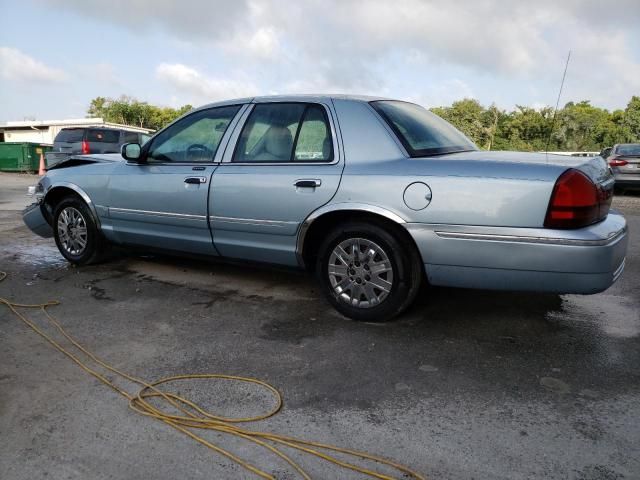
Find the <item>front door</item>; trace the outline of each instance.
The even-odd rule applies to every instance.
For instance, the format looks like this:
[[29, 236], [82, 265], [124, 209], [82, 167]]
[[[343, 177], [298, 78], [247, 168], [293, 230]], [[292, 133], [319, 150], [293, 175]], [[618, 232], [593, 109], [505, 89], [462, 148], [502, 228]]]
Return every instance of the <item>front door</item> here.
[[219, 147], [225, 144], [228, 138], [225, 133], [242, 106], [234, 105], [197, 111], [179, 120], [150, 140], [151, 144], [143, 149], [142, 163], [122, 163], [115, 171], [110, 179], [108, 215], [113, 237], [121, 243], [139, 245], [198, 254], [216, 255], [208, 223], [208, 201], [211, 178], [222, 155]]
[[237, 128], [222, 162], [213, 175], [210, 201], [211, 223], [216, 247], [222, 256], [294, 266], [297, 265], [296, 250], [297, 233], [300, 225], [309, 214], [329, 201], [337, 191], [344, 164], [338, 145], [331, 103], [263, 102], [255, 104], [243, 117], [247, 118], [241, 129]]

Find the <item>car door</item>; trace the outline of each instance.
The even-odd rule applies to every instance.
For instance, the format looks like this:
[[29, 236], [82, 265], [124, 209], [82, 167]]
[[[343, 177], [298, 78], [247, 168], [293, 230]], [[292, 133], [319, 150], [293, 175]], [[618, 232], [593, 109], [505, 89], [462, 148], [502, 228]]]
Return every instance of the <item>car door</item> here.
[[344, 164], [339, 144], [333, 107], [330, 102], [281, 102], [266, 101], [253, 104], [245, 113], [232, 137], [223, 161], [213, 175], [210, 202], [210, 219], [216, 248], [222, 256], [287, 265], [297, 265], [296, 248], [297, 233], [301, 224], [309, 214], [329, 201], [337, 191]]
[[241, 104], [199, 110], [180, 119], [158, 134], [144, 147], [140, 163], [124, 162], [115, 169], [109, 183], [108, 228], [112, 228], [112, 236], [121, 243], [140, 245], [199, 254], [216, 255], [208, 222], [208, 200], [211, 176], [220, 160], [228, 137], [227, 132], [241, 109]]

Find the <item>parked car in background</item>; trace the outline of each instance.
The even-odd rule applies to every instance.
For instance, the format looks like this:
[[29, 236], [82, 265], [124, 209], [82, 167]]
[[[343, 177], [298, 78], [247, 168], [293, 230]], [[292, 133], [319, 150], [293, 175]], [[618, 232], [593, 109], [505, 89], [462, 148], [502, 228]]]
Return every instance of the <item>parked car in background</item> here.
[[242, 99], [212, 104], [192, 111], [167, 126], [145, 144], [125, 143], [120, 154], [95, 154], [73, 157], [51, 168], [34, 189], [38, 201], [23, 213], [24, 222], [37, 234], [54, 238], [61, 253], [70, 263], [85, 264], [99, 260], [110, 243], [200, 256], [248, 260], [313, 270], [327, 299], [342, 314], [361, 321], [384, 321], [396, 316], [412, 303], [424, 281], [438, 286], [590, 294], [605, 290], [618, 279], [624, 269], [627, 246], [627, 224], [622, 214], [610, 210], [614, 180], [602, 157], [575, 157], [515, 152], [482, 151], [454, 127], [422, 107], [406, 102], [371, 97], [298, 95]]
[[47, 167], [69, 158], [71, 155], [82, 154], [119, 153], [122, 145], [126, 143], [135, 143], [144, 144], [151, 136], [144, 133], [112, 128], [96, 127], [79, 127], [77, 128], [62, 128], [55, 138], [52, 150], [46, 154]]
[[616, 190], [636, 189], [640, 189], [640, 144], [626, 143], [628, 144], [618, 144], [605, 149], [601, 152], [601, 156], [606, 159], [614, 174]]

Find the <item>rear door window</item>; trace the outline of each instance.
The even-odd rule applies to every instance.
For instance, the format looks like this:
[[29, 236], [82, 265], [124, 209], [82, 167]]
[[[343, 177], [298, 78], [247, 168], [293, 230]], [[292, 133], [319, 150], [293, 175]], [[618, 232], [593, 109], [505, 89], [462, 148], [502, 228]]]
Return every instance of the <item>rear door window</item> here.
[[233, 162], [312, 162], [329, 161], [333, 158], [332, 145], [328, 121], [323, 107], [317, 104], [291, 103], [267, 103], [255, 105], [242, 131], [233, 158]]
[[119, 143], [120, 131], [118, 130], [91, 130], [91, 129], [87, 131], [87, 141], [91, 142], [104, 143]]
[[64, 129], [59, 132], [55, 138], [54, 142], [59, 143], [69, 143], [80, 142], [83, 140], [85, 129]]

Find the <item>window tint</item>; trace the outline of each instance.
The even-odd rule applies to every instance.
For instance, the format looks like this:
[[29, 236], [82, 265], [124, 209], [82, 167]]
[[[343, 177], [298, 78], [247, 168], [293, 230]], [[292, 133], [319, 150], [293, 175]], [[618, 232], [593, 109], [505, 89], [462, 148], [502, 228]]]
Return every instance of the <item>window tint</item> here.
[[120, 130], [103, 130], [91, 129], [87, 131], [87, 142], [108, 143], [119, 143], [120, 134]]
[[301, 126], [299, 131], [295, 149], [294, 161], [330, 161], [333, 157], [331, 137], [329, 133], [329, 127], [323, 107], [316, 105], [310, 105], [307, 109]]
[[54, 142], [68, 143], [79, 142], [83, 140], [84, 133], [85, 129], [62, 129], [56, 136]]
[[212, 162], [219, 144], [229, 124], [239, 110], [240, 106], [227, 106], [197, 112], [182, 119], [157, 135], [154, 139], [147, 157], [149, 161], [170, 162]]
[[396, 134], [412, 157], [432, 155], [472, 150], [477, 150], [476, 146], [463, 134], [447, 122], [420, 106], [415, 104], [399, 101], [376, 101], [370, 103], [373, 107], [383, 118]]
[[332, 159], [332, 147], [328, 124], [323, 108], [318, 105], [311, 105], [300, 103], [272, 103], [268, 104], [259, 104], [255, 106], [240, 136], [235, 152], [233, 162], [281, 162], [304, 161], [324, 161]]
[[275, 104], [259, 104], [255, 106], [240, 136], [234, 157], [234, 161], [245, 162], [287, 162], [291, 160], [295, 135], [306, 106], [300, 103], [279, 103]]
[[640, 156], [640, 144], [622, 144], [617, 147], [616, 153], [619, 155]]
[[129, 132], [125, 131], [124, 133], [123, 131], [123, 143], [140, 143], [139, 138], [139, 134], [135, 132]]

